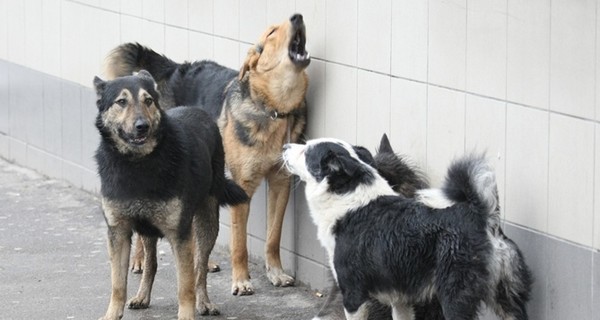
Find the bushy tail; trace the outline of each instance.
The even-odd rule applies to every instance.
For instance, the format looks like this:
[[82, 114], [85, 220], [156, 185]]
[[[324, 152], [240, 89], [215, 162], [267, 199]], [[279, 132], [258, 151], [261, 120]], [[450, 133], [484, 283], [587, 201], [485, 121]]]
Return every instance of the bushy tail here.
[[495, 173], [486, 160], [484, 154], [480, 155], [469, 155], [457, 160], [450, 166], [442, 189], [447, 198], [455, 202], [467, 202], [474, 205], [487, 215], [488, 225], [498, 226], [499, 222], [499, 212], [498, 197]]
[[147, 70], [154, 78], [158, 82], [168, 79], [173, 72], [178, 68], [179, 64], [145, 46], [138, 43], [125, 43], [113, 49], [106, 59], [105, 64], [105, 73], [108, 79], [112, 79], [123, 76], [130, 75], [134, 72], [138, 71], [142, 69]]
[[225, 183], [225, 187], [221, 197], [219, 200], [219, 204], [222, 206], [232, 205], [236, 205], [248, 202], [249, 198], [245, 191], [237, 184], [231, 179], [226, 179]]

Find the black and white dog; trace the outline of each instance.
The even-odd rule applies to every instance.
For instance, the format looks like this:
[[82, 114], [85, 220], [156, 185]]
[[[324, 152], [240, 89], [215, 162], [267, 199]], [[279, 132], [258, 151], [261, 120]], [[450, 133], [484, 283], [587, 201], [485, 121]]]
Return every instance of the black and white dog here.
[[[444, 186], [438, 191], [419, 191], [417, 199], [411, 199], [397, 194], [375, 169], [363, 161], [352, 146], [342, 141], [331, 139], [309, 140], [306, 145], [288, 144], [284, 150], [283, 157], [288, 169], [306, 182], [306, 195], [312, 217], [318, 228], [318, 238], [329, 253], [330, 264], [342, 293], [345, 312], [347, 319], [367, 319], [371, 299], [392, 306], [393, 319], [414, 319], [413, 306], [428, 303], [439, 304], [446, 319], [476, 319], [482, 300], [504, 319], [527, 319], [525, 305], [528, 299], [531, 280], [529, 272], [518, 250], [511, 241], [503, 239], [499, 225], [499, 210], [494, 173], [481, 156], [468, 156], [453, 163], [449, 169]], [[517, 281], [510, 284], [503, 281]]]

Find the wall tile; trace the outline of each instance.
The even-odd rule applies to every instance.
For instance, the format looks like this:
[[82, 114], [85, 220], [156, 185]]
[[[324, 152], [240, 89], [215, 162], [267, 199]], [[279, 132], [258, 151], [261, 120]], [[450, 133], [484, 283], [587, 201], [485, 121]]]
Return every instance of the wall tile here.
[[427, 68], [428, 61], [427, 57], [428, 39], [428, 1], [421, 1], [402, 0], [398, 1], [392, 1], [392, 28], [391, 35], [392, 39], [391, 46], [391, 74], [394, 75], [423, 81], [427, 81]]
[[366, 0], [358, 0], [358, 21], [357, 25], [358, 35], [357, 44], [358, 48], [357, 55], [357, 66], [366, 69], [388, 74], [390, 73], [391, 65], [391, 34], [392, 22], [391, 13], [392, 1], [378, 1], [376, 6], [372, 1]]
[[506, 99], [506, 67], [507, 27], [506, 16], [507, 0], [484, 0], [482, 1], [469, 1], [467, 13], [467, 40], [466, 63], [466, 85], [467, 91], [502, 99]]
[[295, 203], [296, 219], [295, 223], [297, 227], [296, 232], [298, 238], [297, 243], [297, 250], [298, 254], [313, 261], [328, 265], [327, 254], [317, 238], [317, 228], [313, 222], [306, 200], [305, 191], [305, 184], [295, 177], [294, 184], [297, 187], [294, 189]]
[[188, 36], [188, 30], [167, 26], [165, 26], [165, 55], [176, 62], [181, 63], [188, 59], [189, 51], [188, 45], [189, 41]]
[[306, 97], [308, 112], [307, 128], [306, 135], [310, 138], [315, 138], [324, 136], [326, 133], [327, 122], [326, 117], [326, 111], [327, 107], [326, 100], [326, 63], [318, 60], [312, 60], [310, 65], [307, 69], [309, 80], [308, 92]]
[[[326, 3], [326, 12], [327, 12], [325, 29], [326, 31], [326, 60], [350, 65], [356, 65], [357, 59], [357, 33], [358, 29], [357, 14], [358, 16], [357, 0], [346, 1], [342, 0], [328, 0]], [[345, 14], [338, 14], [343, 11]]]
[[[595, 124], [595, 168], [594, 170], [595, 174], [594, 193], [595, 197], [594, 204], [594, 240], [593, 245], [595, 249], [600, 249], [600, 124]], [[599, 294], [600, 297], [600, 291]]]
[[120, 4], [121, 1], [119, 0], [100, 0], [100, 5], [101, 7], [116, 13], [119, 13], [121, 5]]
[[78, 188], [81, 188], [82, 184], [82, 171], [81, 167], [71, 162], [67, 161], [62, 161], [62, 171], [63, 175], [61, 178]]
[[9, 136], [5, 135], [5, 134], [0, 132], [0, 157], [10, 160], [9, 140], [10, 139]]
[[44, 168], [45, 160], [45, 154], [42, 150], [35, 147], [27, 143], [26, 148], [26, 156], [27, 158], [24, 164], [26, 167], [34, 170], [41, 173]]
[[494, 100], [471, 95], [467, 95], [466, 100], [466, 122], [465, 137], [466, 151], [485, 152], [488, 160], [495, 170], [496, 178], [499, 194], [501, 208], [504, 208], [505, 183], [506, 137], [506, 103], [501, 101]]
[[121, 28], [120, 35], [120, 43], [133, 42], [139, 42], [143, 45], [148, 45], [142, 41], [142, 37], [145, 32], [143, 28], [144, 23], [141, 18], [134, 17], [122, 14], [120, 17]]
[[[81, 132], [82, 128], [81, 113], [81, 100], [80, 85], [63, 81], [61, 85], [62, 117], [62, 135], [65, 139], [62, 148], [62, 152], [61, 156], [71, 164], [63, 165], [63, 171], [65, 178], [71, 182], [76, 181], [78, 186], [80, 183], [80, 174], [74, 173], [64, 172], [75, 164], [80, 164], [82, 157], [82, 143]], [[68, 174], [72, 174], [72, 181], [66, 178]]]
[[[24, 127], [27, 132], [27, 143], [39, 148], [43, 148], [43, 127], [44, 123], [43, 94], [43, 81], [38, 72], [28, 68], [24, 68], [20, 71], [24, 73], [25, 87], [17, 89], [23, 93], [23, 95], [17, 107], [23, 109], [22, 111], [24, 116], [18, 125]], [[11, 111], [13, 110], [11, 106]]]
[[250, 204], [250, 214], [248, 224], [248, 233], [262, 240], [266, 240], [267, 210], [266, 212], [267, 202], [267, 188], [266, 183], [267, 182], [263, 181], [256, 191], [252, 197], [252, 200]]
[[451, 0], [447, 1], [437, 0], [433, 0], [429, 2], [429, 7], [428, 68], [428, 78], [431, 83], [462, 90], [465, 90], [466, 36], [466, 0]]
[[408, 156], [414, 160], [424, 170], [427, 160], [427, 85], [422, 83], [415, 82], [402, 79], [392, 78], [391, 87], [391, 102], [390, 133], [389, 138], [395, 152]]
[[161, 23], [165, 23], [165, 0], [144, 0], [142, 4], [142, 14], [143, 18], [156, 22]]
[[507, 100], [547, 109], [549, 104], [550, 50], [550, 0], [533, 0], [531, 1], [508, 1], [508, 27], [507, 50]]
[[27, 74], [24, 67], [14, 64], [10, 64], [8, 69], [9, 73], [9, 113], [8, 123], [9, 127], [8, 131], [11, 137], [19, 140], [23, 142], [27, 142], [27, 127], [23, 125], [27, 118], [27, 109], [24, 102], [26, 101], [28, 93]]
[[318, 290], [324, 290], [328, 289], [331, 284], [332, 278], [329, 268], [324, 266], [309, 259], [302, 257], [297, 257], [298, 269], [296, 275], [297, 279], [302, 279], [302, 282], [306, 283], [312, 288]]
[[9, 5], [7, 1], [0, 1], [0, 59], [8, 59], [8, 44], [9, 46], [8, 39], [8, 9]]
[[327, 14], [326, 5], [321, 0], [309, 0], [305, 1], [297, 1], [296, 6], [296, 12], [301, 13], [303, 16], [306, 28], [307, 38], [306, 48], [312, 57], [323, 59], [326, 57], [325, 49], [326, 47], [326, 18]]
[[220, 64], [233, 69], [240, 70], [243, 59], [246, 55], [249, 46], [243, 45], [240, 52], [240, 43], [226, 39], [215, 37], [214, 40], [214, 60]]
[[142, 32], [141, 43], [151, 48], [155, 51], [160, 53], [164, 53], [165, 49], [165, 25], [145, 20], [144, 19], [142, 27], [144, 31]]
[[27, 163], [27, 144], [22, 140], [11, 138], [9, 138], [9, 153], [8, 160], [12, 162], [20, 163], [24, 164]]
[[214, 56], [214, 52], [213, 37], [200, 32], [189, 31], [188, 38], [189, 45], [188, 46], [188, 52], [189, 50], [188, 59], [190, 61], [194, 61], [210, 59], [212, 60]]
[[296, 11], [296, 7], [295, 0], [266, 0], [267, 24], [278, 24], [290, 18]]
[[547, 271], [547, 311], [545, 319], [553, 320], [566, 319], [592, 319], [592, 314], [591, 294], [592, 286], [590, 276], [592, 273], [592, 253], [588, 250], [574, 246], [568, 243], [551, 239], [548, 243], [547, 255], [552, 258]]
[[43, 65], [42, 64], [42, 39], [42, 6], [43, 2], [40, 0], [26, 0], [25, 3], [25, 54], [24, 58], [27, 66], [33, 69], [41, 69]]
[[358, 76], [357, 103], [357, 122], [356, 131], [357, 139], [356, 143], [366, 147], [371, 150], [377, 145], [383, 133], [390, 133], [390, 77], [363, 70], [358, 70]]
[[42, 54], [41, 61], [42, 65], [40, 70], [48, 74], [56, 76], [60, 76], [61, 64], [61, 33], [60, 29], [61, 23], [61, 2], [58, 0], [54, 0], [50, 1], [42, 1], [42, 36], [41, 43], [43, 55]]
[[8, 1], [6, 9], [10, 14], [7, 15], [7, 19], [5, 23], [7, 24], [7, 40], [8, 42], [7, 47], [8, 51], [7, 54], [8, 60], [22, 65], [26, 65], [25, 54], [26, 50], [25, 43], [25, 1]]
[[547, 237], [539, 233], [506, 223], [504, 230], [506, 236], [516, 243], [522, 253], [526, 263], [533, 275], [534, 281], [532, 286], [531, 299], [527, 306], [527, 312], [530, 320], [547, 320], [546, 311], [548, 307], [547, 298], [548, 284], [548, 270], [555, 259], [548, 254], [548, 244], [551, 240]]
[[164, 2], [164, 7], [165, 23], [174, 26], [184, 28], [188, 28], [188, 0], [169, 0]]
[[574, 1], [564, 0], [552, 1], [551, 41], [550, 86], [550, 109], [578, 116], [593, 119], [595, 112], [595, 71], [593, 67], [595, 62], [596, 1], [590, 0]]
[[134, 17], [142, 18], [143, 16], [143, 5], [145, 5], [143, 0], [128, 0], [126, 1], [120, 1], [120, 12], [124, 14], [133, 16]]
[[240, 1], [239, 20], [240, 25], [239, 36], [240, 40], [251, 44], [255, 44], [259, 38], [265, 31], [269, 25], [267, 21], [267, 0], [250, 0], [248, 1]]
[[465, 94], [463, 93], [433, 86], [429, 86], [428, 91], [427, 130], [427, 170], [432, 186], [439, 186], [445, 176], [448, 167], [454, 158], [463, 154], [465, 149]]
[[550, 114], [549, 168], [549, 209], [548, 230], [551, 234], [588, 246], [592, 246], [593, 232], [593, 218], [594, 184], [592, 172], [594, 172], [594, 124], [589, 122], [560, 115]]
[[287, 257], [288, 262], [283, 261], [284, 267], [287, 271], [294, 264], [291, 252], [293, 252], [297, 250], [298, 243], [297, 238], [296, 213], [294, 212], [295, 204], [295, 195], [291, 193], [286, 207], [282, 229], [281, 239], [280, 244], [282, 251], [287, 251]]
[[96, 103], [96, 94], [94, 90], [86, 87], [81, 87], [81, 100], [80, 104], [81, 112], [81, 139], [82, 147], [81, 164], [84, 168], [92, 171], [96, 171], [96, 162], [94, 158], [95, 152], [100, 142], [100, 136], [95, 126], [95, 121], [97, 113]]
[[548, 131], [548, 116], [547, 112], [510, 104], [507, 106], [506, 169], [506, 184], [505, 215], [507, 220], [531, 228], [544, 232], [548, 230]]
[[188, 24], [190, 29], [209, 33], [213, 33], [214, 13], [214, 5], [213, 0], [194, 0], [188, 2]]
[[[43, 101], [44, 115], [44, 134], [44, 144], [43, 146], [45, 151], [59, 157], [62, 152], [62, 103], [61, 84], [59, 79], [48, 75], [43, 75], [43, 87], [44, 97]], [[95, 106], [89, 106], [94, 110], [98, 110]]]
[[240, 19], [239, 20], [240, 14], [239, 12], [240, 8], [240, 0], [222, 0], [220, 1], [214, 1], [214, 15], [213, 19], [214, 27], [214, 34], [235, 40], [239, 39]]
[[10, 91], [9, 74], [9, 63], [4, 61], [0, 59], [0, 134], [9, 134], [9, 95]]
[[357, 122], [357, 98], [356, 94], [357, 80], [357, 70], [352, 68], [330, 63], [326, 63], [326, 81], [325, 86], [327, 90], [325, 94], [327, 107], [325, 114], [328, 124], [326, 128], [326, 137], [333, 137], [344, 140], [350, 143], [356, 143], [356, 132], [353, 130], [348, 130], [348, 128], [356, 128]]
[[60, 50], [61, 54], [60, 77], [66, 80], [76, 82], [79, 80], [82, 61], [82, 55], [80, 49], [80, 43], [83, 38], [82, 27], [83, 21], [81, 11], [81, 6], [72, 2], [63, 2], [61, 8], [60, 44], [61, 42]]

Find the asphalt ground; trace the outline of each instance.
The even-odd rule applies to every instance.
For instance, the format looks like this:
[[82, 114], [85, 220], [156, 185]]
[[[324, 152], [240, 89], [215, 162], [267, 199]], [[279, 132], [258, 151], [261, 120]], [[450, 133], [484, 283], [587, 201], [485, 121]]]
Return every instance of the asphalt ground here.
[[[106, 227], [100, 208], [100, 202], [97, 196], [78, 189], [61, 180], [50, 179], [30, 170], [8, 162], [0, 158], [0, 319], [97, 319], [105, 313], [110, 295], [110, 265], [108, 259], [106, 240]], [[251, 296], [233, 297], [230, 292], [230, 276], [231, 270], [228, 253], [224, 248], [216, 248], [211, 258], [220, 264], [223, 271], [209, 274], [208, 280], [210, 300], [220, 306], [221, 316], [196, 316], [196, 319], [312, 319], [325, 299], [307, 287], [301, 286], [282, 288], [273, 287], [265, 276], [263, 264], [256, 260], [250, 266], [256, 293]], [[159, 241], [159, 263], [150, 308], [142, 310], [125, 310], [123, 319], [176, 319], [177, 311], [176, 286], [176, 271], [170, 247], [166, 241]], [[141, 276], [130, 273], [128, 283], [128, 297], [134, 296]]]

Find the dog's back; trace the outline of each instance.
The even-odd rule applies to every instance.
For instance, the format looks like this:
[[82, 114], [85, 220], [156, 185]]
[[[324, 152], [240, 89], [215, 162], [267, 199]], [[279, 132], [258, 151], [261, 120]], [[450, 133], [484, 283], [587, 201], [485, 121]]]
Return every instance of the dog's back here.
[[125, 43], [114, 49], [107, 58], [106, 65], [106, 73], [111, 77], [119, 77], [131, 74], [142, 69], [149, 71], [157, 82], [161, 93], [161, 105], [166, 109], [178, 106], [201, 106], [214, 120], [219, 117], [225, 97], [225, 90], [228, 84], [238, 75], [238, 71], [220, 65], [213, 61], [205, 60], [193, 62], [178, 63], [138, 43]]

